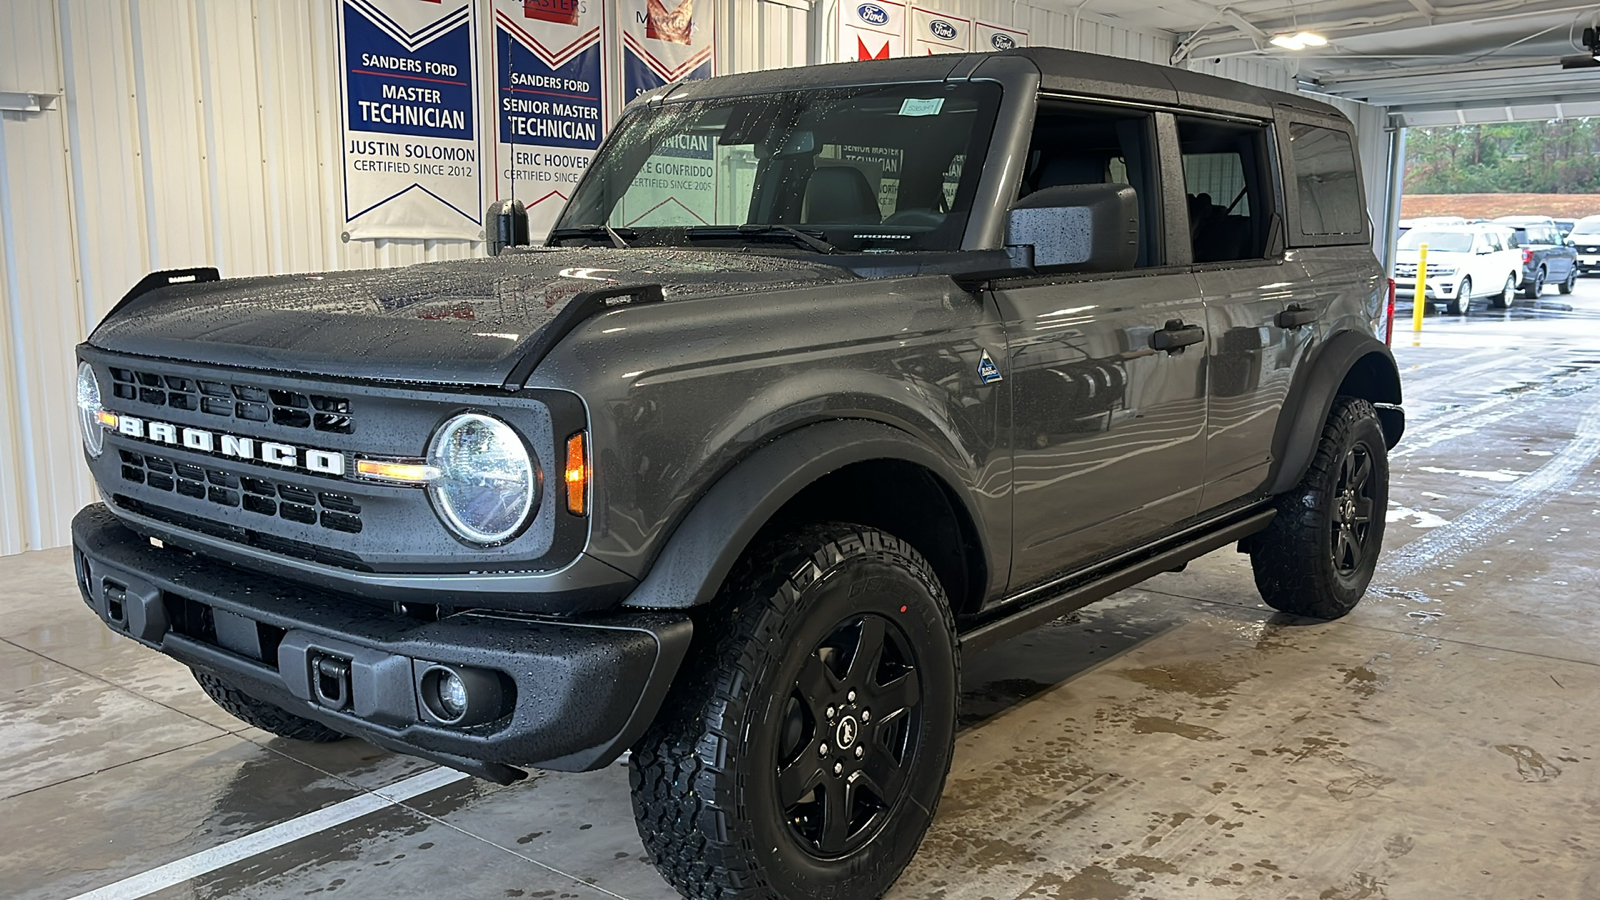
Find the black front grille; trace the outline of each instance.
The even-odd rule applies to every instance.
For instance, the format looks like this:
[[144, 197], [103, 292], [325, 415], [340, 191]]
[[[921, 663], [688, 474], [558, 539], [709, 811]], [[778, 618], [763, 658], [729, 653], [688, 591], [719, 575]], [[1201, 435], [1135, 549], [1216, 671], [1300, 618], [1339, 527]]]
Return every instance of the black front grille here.
[[355, 534], [362, 532], [361, 507], [353, 497], [335, 492], [314, 490], [289, 484], [119, 448], [121, 477], [124, 481], [211, 502], [218, 505], [307, 525], [317, 525], [334, 531]]
[[195, 516], [147, 503], [123, 494], [113, 494], [111, 500], [114, 506], [165, 524], [286, 556], [363, 572], [372, 572], [373, 568], [355, 554], [332, 549], [314, 544], [276, 536]]
[[348, 398], [282, 389], [270, 389], [228, 382], [160, 374], [113, 366], [110, 370], [112, 377], [112, 396], [122, 400], [239, 420], [339, 434], [352, 434], [355, 428]]

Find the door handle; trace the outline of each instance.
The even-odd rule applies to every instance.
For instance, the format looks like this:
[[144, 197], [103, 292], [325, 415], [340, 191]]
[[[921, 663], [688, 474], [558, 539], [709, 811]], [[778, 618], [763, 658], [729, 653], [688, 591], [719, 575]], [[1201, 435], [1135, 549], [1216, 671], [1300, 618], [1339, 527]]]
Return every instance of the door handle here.
[[1164, 350], [1170, 354], [1180, 351], [1183, 347], [1201, 342], [1205, 336], [1204, 329], [1197, 325], [1186, 325], [1182, 320], [1169, 320], [1163, 328], [1152, 333], [1150, 339], [1151, 348], [1159, 351]]
[[1279, 328], [1288, 329], [1296, 329], [1312, 323], [1319, 316], [1315, 310], [1304, 308], [1298, 305], [1292, 305], [1275, 316], [1275, 323]]

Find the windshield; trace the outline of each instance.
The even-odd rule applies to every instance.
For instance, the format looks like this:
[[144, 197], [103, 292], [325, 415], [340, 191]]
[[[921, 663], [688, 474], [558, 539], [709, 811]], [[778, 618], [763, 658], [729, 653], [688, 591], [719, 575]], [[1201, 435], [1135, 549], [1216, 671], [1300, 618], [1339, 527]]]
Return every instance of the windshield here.
[[[634, 244], [677, 245], [783, 236], [782, 226], [803, 231], [845, 251], [958, 250], [1001, 94], [993, 84], [912, 84], [798, 92], [739, 98], [675, 103], [637, 110], [625, 117], [579, 186], [550, 241], [595, 240], [594, 234], [608, 226]], [[563, 234], [563, 229], [587, 230], [589, 234]]]
[[1571, 232], [1574, 235], [1600, 234], [1600, 218], [1579, 220], [1574, 226]]
[[1423, 243], [1427, 243], [1431, 252], [1451, 252], [1466, 253], [1471, 251], [1473, 239], [1472, 233], [1439, 231], [1416, 227], [1399, 238], [1398, 247], [1403, 250], [1415, 250]]

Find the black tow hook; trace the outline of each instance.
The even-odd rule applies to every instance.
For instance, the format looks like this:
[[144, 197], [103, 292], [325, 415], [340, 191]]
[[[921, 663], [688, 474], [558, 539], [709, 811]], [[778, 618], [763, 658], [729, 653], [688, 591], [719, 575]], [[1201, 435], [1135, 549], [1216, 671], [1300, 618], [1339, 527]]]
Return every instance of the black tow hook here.
[[313, 689], [318, 701], [322, 706], [334, 710], [341, 710], [349, 706], [351, 694], [350, 683], [350, 660], [326, 654], [319, 654], [312, 663]]

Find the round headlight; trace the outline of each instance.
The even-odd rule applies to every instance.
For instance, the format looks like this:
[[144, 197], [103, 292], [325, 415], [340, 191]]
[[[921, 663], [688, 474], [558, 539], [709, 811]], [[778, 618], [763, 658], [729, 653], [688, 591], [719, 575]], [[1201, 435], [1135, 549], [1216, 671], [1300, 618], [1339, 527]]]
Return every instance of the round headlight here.
[[524, 525], [537, 500], [538, 481], [530, 454], [520, 437], [505, 423], [482, 414], [465, 413], [448, 420], [436, 433], [429, 447], [427, 462], [438, 469], [441, 475], [427, 487], [441, 518], [452, 531], [470, 542], [486, 545], [500, 543], [514, 536]]
[[100, 389], [97, 378], [91, 366], [86, 362], [81, 362], [79, 367], [76, 393], [80, 428], [85, 449], [91, 457], [99, 457], [103, 451], [104, 441], [104, 427], [101, 423], [99, 417], [102, 410]]

